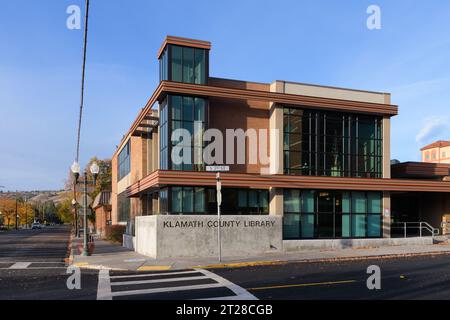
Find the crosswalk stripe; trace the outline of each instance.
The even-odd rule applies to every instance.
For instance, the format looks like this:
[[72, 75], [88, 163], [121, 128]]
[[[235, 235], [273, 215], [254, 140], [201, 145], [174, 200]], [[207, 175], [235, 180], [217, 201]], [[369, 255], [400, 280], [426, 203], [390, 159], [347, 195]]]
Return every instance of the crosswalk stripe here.
[[163, 279], [149, 280], [133, 281], [113, 282], [110, 284], [115, 286], [124, 285], [130, 285], [145, 284], [158, 283], [171, 282], [175, 282], [191, 280], [194, 280], [209, 279], [205, 276], [198, 276], [194, 277], [187, 277], [173, 278]]
[[157, 273], [151, 273], [131, 275], [130, 275], [110, 276], [111, 279], [132, 278], [145, 277], [160, 276], [173, 275], [188, 274], [195, 273], [199, 273], [199, 271], [195, 271], [197, 270], [193, 271], [183, 271], [177, 272]]
[[213, 284], [191, 285], [187, 286], [169, 287], [167, 287], [155, 289], [150, 289], [134, 290], [114, 292], [110, 294], [113, 296], [118, 296], [137, 295], [148, 294], [168, 292], [182, 291], [191, 290], [195, 290], [212, 288], [223, 287], [223, 285], [219, 283], [218, 283]]
[[10, 265], [9, 269], [24, 269], [28, 268], [31, 264], [31, 262], [18, 262], [14, 263], [11, 267]]
[[111, 290], [111, 286], [109, 274], [109, 270], [100, 270], [99, 273], [98, 285], [97, 292], [97, 300], [112, 300]]
[[[225, 288], [231, 291], [230, 295], [200, 299], [198, 300], [256, 300], [258, 299], [243, 288], [212, 272], [202, 269], [197, 269], [174, 272], [169, 272], [121, 275], [110, 275], [110, 270], [100, 270], [98, 283], [97, 300], [112, 300], [114, 297], [157, 294], [164, 293], [168, 293], [184, 291], [188, 291], [217, 288]], [[157, 288], [145, 288], [132, 290], [112, 291], [112, 286], [119, 287], [117, 286], [155, 284], [158, 283], [164, 286]], [[179, 287], [173, 282], [181, 282], [183, 281], [194, 281], [193, 284], [187, 284], [180, 283]], [[199, 281], [204, 280], [209, 280], [215, 283], [201, 283], [195, 284], [195, 280]], [[163, 279], [153, 278], [158, 276], [167, 276]], [[121, 279], [114, 283], [115, 279]]]
[[201, 269], [198, 270], [210, 278], [216, 281], [222, 285], [222, 286], [226, 287], [235, 293], [237, 297], [240, 297], [241, 299], [248, 300], [258, 300], [256, 297], [243, 288], [216, 274], [207, 270]]

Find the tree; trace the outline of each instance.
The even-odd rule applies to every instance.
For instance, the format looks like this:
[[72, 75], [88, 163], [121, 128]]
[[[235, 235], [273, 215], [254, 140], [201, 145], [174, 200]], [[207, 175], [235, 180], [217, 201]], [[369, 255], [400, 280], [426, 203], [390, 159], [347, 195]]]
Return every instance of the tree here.
[[68, 198], [58, 204], [56, 207], [57, 216], [60, 222], [67, 223], [72, 223], [73, 221], [73, 207], [71, 203], [71, 198]]
[[8, 199], [4, 198], [5, 199], [0, 199], [0, 211], [2, 212], [3, 220], [5, 223], [6, 221], [5, 225], [9, 228], [10, 226], [15, 224], [16, 204], [16, 200], [12, 199]]
[[89, 194], [92, 199], [96, 199], [95, 198], [99, 192], [103, 191], [107, 191], [111, 190], [112, 174], [112, 167], [110, 159], [99, 160], [97, 157], [92, 157], [89, 162], [85, 169], [88, 174], [88, 180], [93, 182], [93, 177], [90, 171], [90, 167], [93, 162], [97, 163], [100, 169], [97, 177], [96, 184], [93, 190]]

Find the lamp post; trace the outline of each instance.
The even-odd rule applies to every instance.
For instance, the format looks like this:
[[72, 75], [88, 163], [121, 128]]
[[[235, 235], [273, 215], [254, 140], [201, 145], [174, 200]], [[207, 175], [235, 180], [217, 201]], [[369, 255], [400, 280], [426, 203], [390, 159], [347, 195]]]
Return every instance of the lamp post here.
[[76, 187], [79, 176], [80, 168], [79, 164], [75, 161], [74, 162], [71, 167], [71, 170], [74, 178], [73, 181], [73, 197], [72, 204], [74, 207], [74, 219], [75, 235], [78, 239], [79, 238], [79, 234], [78, 215], [77, 210], [76, 191]]
[[[87, 218], [87, 187], [89, 182], [88, 179], [87, 171], [84, 171], [84, 179], [83, 183], [84, 187], [83, 194], [84, 201], [83, 206], [83, 248], [82, 256], [89, 256], [88, 245], [88, 241]], [[90, 171], [93, 176], [93, 180], [92, 182], [94, 186], [95, 186], [98, 173], [100, 168], [94, 161], [90, 167]], [[78, 183], [80, 165], [77, 163], [75, 161], [71, 168], [75, 178], [75, 183]]]

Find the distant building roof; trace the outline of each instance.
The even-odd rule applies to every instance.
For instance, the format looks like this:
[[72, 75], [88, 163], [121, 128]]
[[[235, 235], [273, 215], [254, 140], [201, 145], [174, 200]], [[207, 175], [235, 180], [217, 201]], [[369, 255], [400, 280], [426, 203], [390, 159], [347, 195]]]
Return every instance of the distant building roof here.
[[422, 148], [421, 147], [421, 152], [422, 151], [429, 149], [436, 148], [441, 148], [445, 147], [450, 146], [450, 141], [439, 140], [439, 141], [434, 142]]
[[103, 191], [99, 193], [94, 200], [92, 207], [94, 209], [100, 206], [110, 205], [111, 203], [111, 192], [109, 191]]

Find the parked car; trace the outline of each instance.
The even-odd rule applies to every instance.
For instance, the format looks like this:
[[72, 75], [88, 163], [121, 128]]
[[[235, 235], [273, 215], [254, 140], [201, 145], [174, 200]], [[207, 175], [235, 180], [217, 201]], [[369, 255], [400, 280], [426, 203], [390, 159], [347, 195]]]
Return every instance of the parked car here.
[[41, 229], [42, 227], [40, 223], [33, 223], [31, 227], [32, 230]]

